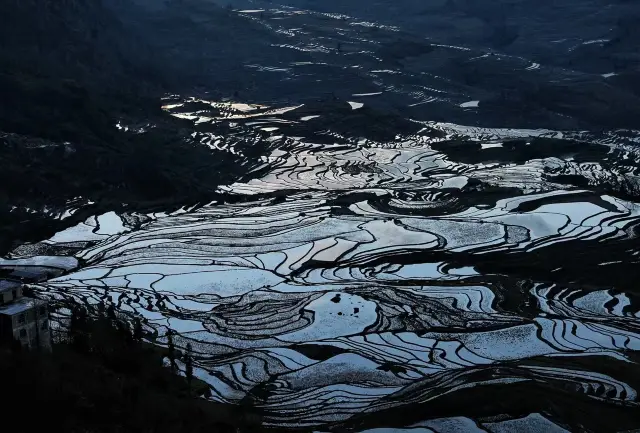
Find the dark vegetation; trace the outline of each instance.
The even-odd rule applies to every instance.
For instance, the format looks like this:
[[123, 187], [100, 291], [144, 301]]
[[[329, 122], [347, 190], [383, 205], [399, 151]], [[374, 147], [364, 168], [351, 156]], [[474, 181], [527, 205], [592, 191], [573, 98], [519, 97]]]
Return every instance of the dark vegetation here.
[[[173, 118], [162, 111], [160, 98], [169, 92], [191, 91], [212, 75], [212, 65], [216, 59], [201, 51], [203, 38], [216, 36], [209, 23], [194, 22], [191, 1], [93, 0], [4, 0], [0, 19], [0, 171], [0, 253], [6, 252], [14, 244], [41, 238], [57, 228], [43, 209], [63, 209], [69, 200], [82, 197], [96, 202], [96, 207], [117, 210], [123, 207], [145, 209], [162, 204], [164, 208], [210, 200], [218, 184], [232, 182], [240, 171], [240, 157], [228, 153], [213, 155], [210, 150], [190, 141], [189, 122]], [[201, 15], [228, 25], [228, 11], [200, 1], [210, 9]], [[116, 129], [119, 122], [142, 133]]]
[[112, 311], [95, 317], [82, 308], [76, 308], [71, 317], [68, 333], [58, 334], [52, 352], [26, 352], [9, 344], [0, 349], [0, 368], [3, 373], [3, 389], [7, 396], [3, 404], [3, 412], [20, 425], [21, 431], [47, 430], [54, 426], [56, 431], [79, 432], [240, 432], [257, 431], [258, 416], [238, 407], [212, 403], [198, 397], [209, 389], [204, 383], [192, 377], [185, 378], [174, 373], [176, 369], [163, 366], [163, 357], [170, 357], [175, 364], [175, 357], [189, 360], [190, 354], [181, 354], [170, 348], [164, 349], [145, 343], [142, 339], [144, 333], [138, 320], [130, 327], [125, 321], [118, 319]]

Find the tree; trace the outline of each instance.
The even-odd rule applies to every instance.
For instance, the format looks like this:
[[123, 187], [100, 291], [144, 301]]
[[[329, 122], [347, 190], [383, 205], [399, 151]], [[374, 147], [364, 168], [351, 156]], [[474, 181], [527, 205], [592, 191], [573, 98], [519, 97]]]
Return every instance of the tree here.
[[98, 305], [97, 307], [98, 311], [98, 315], [99, 317], [103, 317], [105, 316], [106, 308], [103, 300]]
[[40, 324], [37, 303], [35, 299], [32, 299], [29, 304], [30, 306], [30, 311], [34, 314], [35, 330], [35, 338], [36, 350], [40, 351], [41, 347]]
[[186, 347], [187, 352], [185, 358], [185, 374], [188, 384], [190, 394], [192, 389], [193, 369], [192, 346], [189, 342]]
[[173, 372], [175, 373], [178, 369], [175, 357], [175, 346], [173, 340], [173, 330], [169, 329], [167, 332], [168, 348], [168, 356], [170, 363], [172, 371]]
[[127, 321], [121, 320], [115, 320], [115, 327], [116, 331], [119, 336], [121, 341], [125, 344], [132, 344], [132, 335], [130, 325]]
[[141, 321], [137, 316], [134, 320], [133, 331], [133, 337], [134, 341], [139, 342], [142, 340], [144, 333]]
[[114, 323], [117, 319], [116, 313], [115, 311], [115, 307], [113, 303], [110, 303], [108, 307], [107, 308], [107, 315], [108, 319], [114, 321]]
[[82, 307], [78, 306], [72, 309], [69, 326], [69, 337], [72, 344], [80, 351], [89, 351], [89, 343], [87, 335], [88, 319], [86, 310]]

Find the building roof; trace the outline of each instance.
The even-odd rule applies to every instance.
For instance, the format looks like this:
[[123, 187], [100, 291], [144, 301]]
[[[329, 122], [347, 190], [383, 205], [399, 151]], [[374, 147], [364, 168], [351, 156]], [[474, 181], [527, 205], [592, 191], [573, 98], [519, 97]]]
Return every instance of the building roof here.
[[36, 281], [40, 280], [46, 277], [46, 273], [43, 272], [42, 268], [38, 269], [39, 268], [14, 268], [10, 274], [11, 277], [21, 279], [27, 279], [31, 280]]
[[23, 284], [19, 282], [13, 281], [12, 280], [0, 279], [0, 293], [3, 292], [14, 290], [16, 290], [22, 286]]
[[8, 315], [13, 316], [22, 313], [31, 309], [34, 307], [45, 305], [48, 303], [38, 299], [26, 297], [22, 297], [6, 305], [0, 306], [0, 315]]

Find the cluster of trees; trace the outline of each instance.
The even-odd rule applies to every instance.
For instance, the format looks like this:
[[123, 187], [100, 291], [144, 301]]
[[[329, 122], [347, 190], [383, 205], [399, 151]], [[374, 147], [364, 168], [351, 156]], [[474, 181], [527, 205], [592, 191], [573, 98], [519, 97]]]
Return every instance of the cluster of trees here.
[[[140, 321], [135, 319], [131, 324], [117, 316], [113, 308], [106, 308], [98, 316], [82, 307], [73, 309], [67, 332], [57, 334], [52, 352], [26, 351], [11, 345], [0, 348], [0, 371], [4, 372], [2, 382], [5, 395], [2, 411], [27, 431], [50, 428], [71, 432], [217, 432], [258, 431], [257, 416], [243, 408], [213, 403], [200, 398], [205, 386], [193, 377], [193, 362], [190, 354], [183, 355], [175, 348], [172, 337], [168, 348], [160, 348], [144, 343], [145, 332]], [[183, 359], [188, 380], [176, 373], [178, 357]], [[164, 357], [169, 357], [173, 368], [163, 366]]]
[[72, 309], [67, 329], [59, 331], [56, 340], [69, 345], [77, 352], [99, 357], [106, 365], [128, 372], [138, 374], [143, 366], [139, 363], [151, 355], [156, 355], [155, 363], [162, 366], [162, 360], [168, 359], [171, 373], [176, 376], [181, 373], [177, 362], [179, 358], [184, 364], [184, 373], [187, 384], [188, 395], [210, 395], [209, 387], [203, 382], [198, 381], [198, 386], [194, 387], [193, 364], [193, 349], [191, 343], [187, 344], [185, 353], [175, 347], [173, 330], [168, 330], [167, 337], [168, 344], [166, 350], [154, 345], [146, 343], [144, 338], [147, 334], [139, 317], [134, 317], [131, 322], [129, 316], [119, 316], [112, 303], [107, 307], [100, 303], [96, 312], [89, 312], [85, 307], [77, 306]]

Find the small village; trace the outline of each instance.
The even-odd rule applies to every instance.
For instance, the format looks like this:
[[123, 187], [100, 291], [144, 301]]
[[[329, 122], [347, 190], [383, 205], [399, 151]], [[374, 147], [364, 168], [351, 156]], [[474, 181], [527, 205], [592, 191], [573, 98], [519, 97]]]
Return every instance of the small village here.
[[51, 344], [50, 327], [48, 313], [48, 302], [38, 299], [24, 296], [23, 291], [24, 286], [21, 282], [4, 279], [0, 279], [0, 338], [4, 344], [20, 344], [23, 348], [51, 350]]

